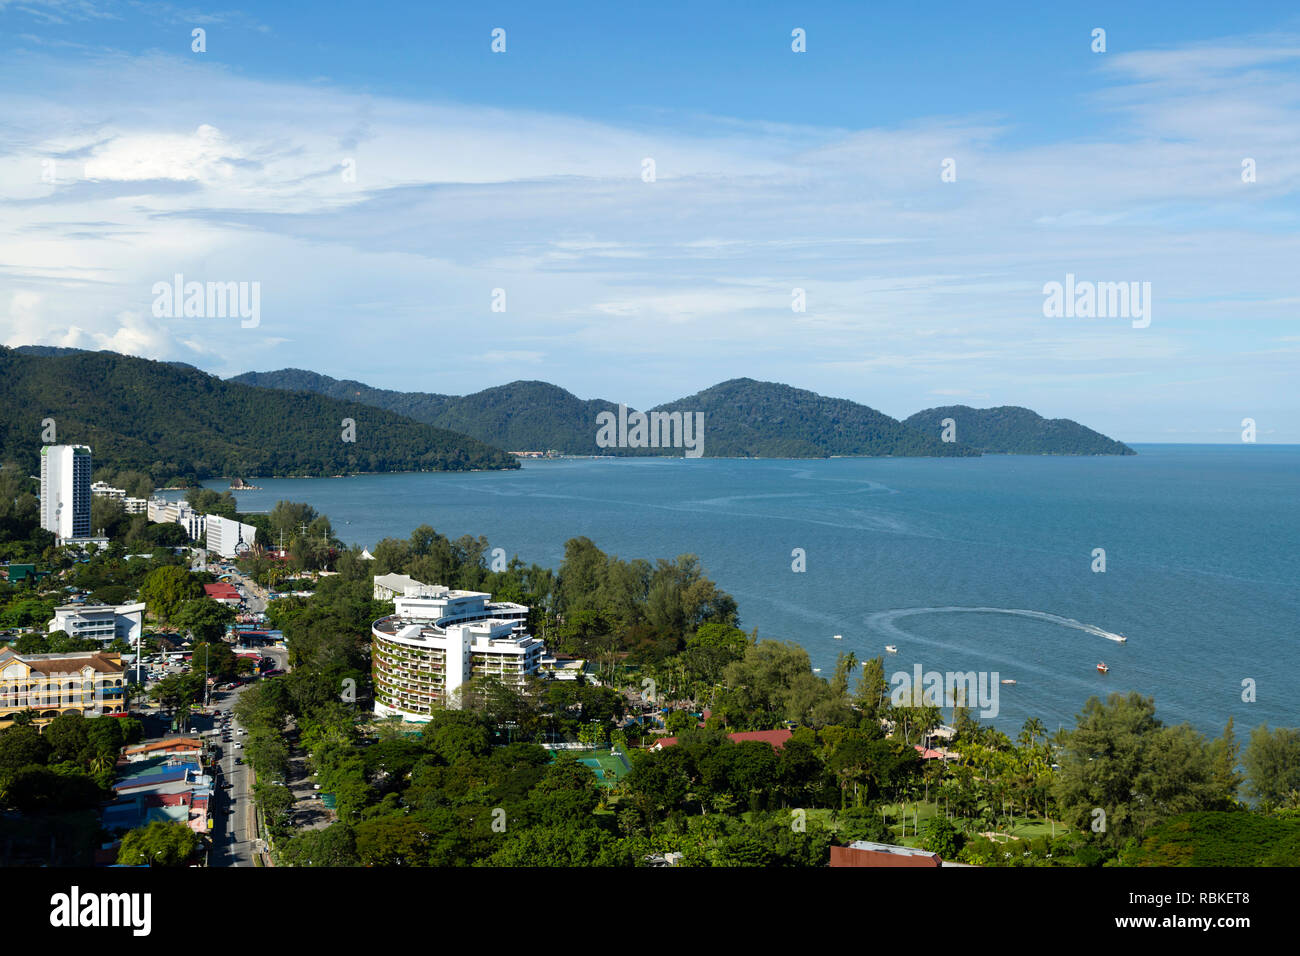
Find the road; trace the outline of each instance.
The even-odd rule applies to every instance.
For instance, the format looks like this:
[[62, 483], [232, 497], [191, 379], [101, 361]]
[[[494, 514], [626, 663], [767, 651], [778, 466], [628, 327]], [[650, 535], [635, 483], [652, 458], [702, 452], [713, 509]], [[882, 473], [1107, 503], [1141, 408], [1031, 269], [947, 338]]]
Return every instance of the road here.
[[[210, 862], [213, 867], [236, 866], [255, 866], [254, 858], [259, 851], [259, 841], [255, 840], [254, 832], [256, 828], [252, 795], [252, 773], [247, 764], [235, 764], [235, 758], [243, 752], [234, 748], [234, 744], [243, 740], [238, 733], [238, 724], [232, 717], [232, 741], [223, 745], [223, 756], [220, 762], [220, 780], [232, 784], [229, 790], [218, 788], [218, 806], [212, 834], [213, 847]], [[203, 718], [209, 727], [216, 723], [221, 715], [231, 711], [244, 687], [230, 691], [218, 692], [214, 697], [214, 705], [218, 715], [214, 718]]]

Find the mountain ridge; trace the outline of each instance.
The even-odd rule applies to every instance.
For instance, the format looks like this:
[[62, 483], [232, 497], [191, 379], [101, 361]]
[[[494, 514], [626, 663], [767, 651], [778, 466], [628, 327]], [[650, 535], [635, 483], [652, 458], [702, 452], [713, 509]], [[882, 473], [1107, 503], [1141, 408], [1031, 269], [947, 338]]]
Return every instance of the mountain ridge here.
[[[652, 407], [648, 412], [699, 411], [707, 413], [704, 455], [711, 457], [943, 456], [969, 456], [998, 449], [979, 446], [975, 432], [967, 442], [960, 431], [955, 442], [943, 442], [940, 428], [931, 429], [926, 410], [901, 421], [860, 403], [824, 396], [806, 389], [742, 377], [722, 382], [691, 395]], [[619, 404], [601, 399], [581, 399], [559, 386], [534, 380], [520, 380], [462, 396], [385, 390], [300, 369], [282, 369], [277, 371], [244, 373], [231, 380], [272, 388], [302, 387], [339, 397], [373, 401], [426, 422], [456, 429], [512, 451], [556, 450], [566, 454], [612, 454], [627, 455], [677, 453], [671, 449], [601, 448], [595, 444], [597, 414], [618, 411]], [[1068, 419], [1045, 420], [1027, 408], [1022, 410], [1040, 421], [1066, 423], [1122, 450], [1089, 453], [1136, 454], [1129, 448]], [[1058, 451], [1030, 451], [1025, 453], [1077, 454], [1069, 449], [1077, 436], [1067, 427]], [[984, 411], [950, 405], [976, 414]]]
[[109, 351], [48, 352], [0, 347], [0, 399], [10, 411], [0, 423], [0, 460], [15, 460], [34, 470], [46, 430], [42, 422], [54, 419], [56, 443], [82, 443], [92, 447], [96, 467], [143, 470], [159, 481], [179, 476], [316, 476], [379, 471], [514, 469], [518, 460], [476, 439], [427, 425], [365, 403], [345, 402], [310, 392], [272, 391], [225, 380], [181, 363], [160, 362]]

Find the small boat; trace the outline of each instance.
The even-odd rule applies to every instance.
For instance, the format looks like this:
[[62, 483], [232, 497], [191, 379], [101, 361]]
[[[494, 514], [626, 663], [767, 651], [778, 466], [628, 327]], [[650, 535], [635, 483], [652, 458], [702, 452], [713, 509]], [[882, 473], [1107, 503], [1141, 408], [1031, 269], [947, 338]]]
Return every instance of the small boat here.
[[1127, 636], [1120, 634], [1116, 634], [1119, 643], [1127, 643]]
[[897, 647], [891, 644], [890, 645], [886, 645], [885, 649], [888, 653], [893, 654], [897, 653]]
[[1097, 666], [1097, 671], [1100, 673], [1107, 673], [1109, 670], [1108, 666], [1103, 662], [1099, 662]]
[[814, 673], [819, 673], [821, 672], [821, 668], [813, 668]]
[[833, 639], [838, 640], [842, 640], [842, 635], [838, 634], [836, 636], [835, 634]]
[[1018, 682], [1014, 679], [1004, 679], [999, 682], [1004, 685], [1014, 685]]

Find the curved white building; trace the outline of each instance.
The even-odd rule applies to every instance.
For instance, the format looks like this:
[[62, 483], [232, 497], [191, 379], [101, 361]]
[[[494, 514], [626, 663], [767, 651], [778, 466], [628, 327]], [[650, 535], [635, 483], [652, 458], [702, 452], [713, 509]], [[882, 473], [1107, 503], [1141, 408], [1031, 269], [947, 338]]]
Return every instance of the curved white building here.
[[456, 691], [472, 677], [494, 677], [505, 683], [520, 684], [526, 675], [537, 674], [545, 645], [526, 633], [528, 608], [520, 604], [490, 601], [491, 594], [420, 585], [406, 588], [403, 595], [395, 599], [395, 613], [372, 624], [372, 665], [375, 693], [375, 713], [380, 716], [399, 716], [408, 721], [428, 721], [434, 710], [458, 705]]

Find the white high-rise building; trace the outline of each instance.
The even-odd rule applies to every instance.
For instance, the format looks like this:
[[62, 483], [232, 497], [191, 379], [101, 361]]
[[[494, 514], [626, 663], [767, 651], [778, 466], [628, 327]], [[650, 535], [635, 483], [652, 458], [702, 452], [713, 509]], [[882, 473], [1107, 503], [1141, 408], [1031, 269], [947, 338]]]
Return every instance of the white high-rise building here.
[[40, 502], [41, 508], [41, 527], [53, 533], [60, 540], [90, 537], [91, 533], [91, 448], [83, 445], [46, 445], [41, 448]]

